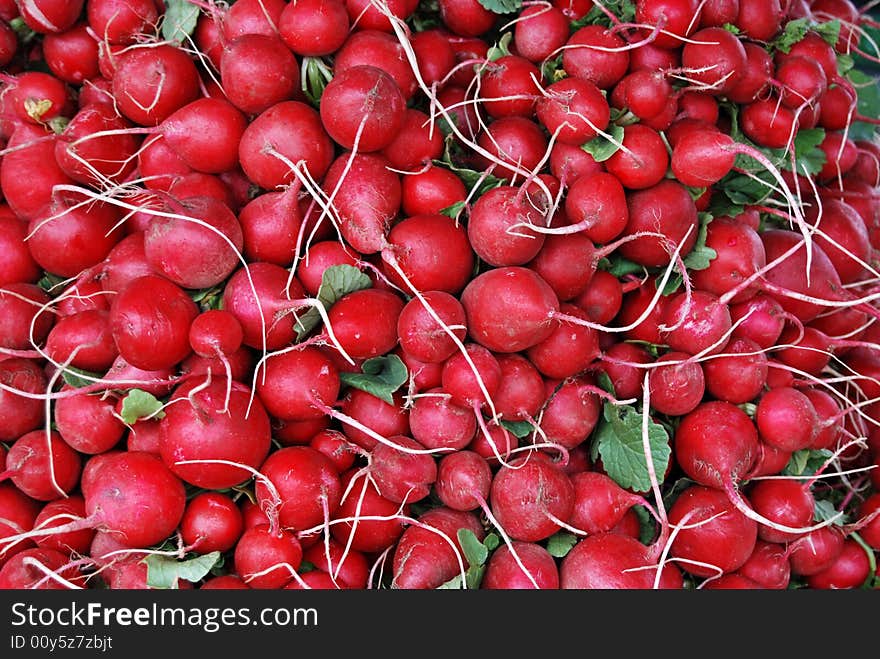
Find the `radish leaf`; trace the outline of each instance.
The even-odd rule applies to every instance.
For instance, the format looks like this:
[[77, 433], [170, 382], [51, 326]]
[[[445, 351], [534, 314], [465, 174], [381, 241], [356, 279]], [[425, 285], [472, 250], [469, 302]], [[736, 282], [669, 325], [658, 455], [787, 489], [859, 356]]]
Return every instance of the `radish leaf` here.
[[132, 389], [123, 400], [120, 418], [128, 425], [132, 425], [140, 419], [147, 418], [161, 419], [166, 415], [162, 408], [164, 404], [151, 394], [139, 389]]
[[[622, 487], [640, 492], [648, 491], [652, 487], [643, 447], [642, 428], [643, 415], [633, 407], [605, 403], [604, 408], [604, 418], [596, 434], [592, 448], [593, 460], [600, 455], [607, 474]], [[655, 473], [662, 482], [671, 454], [668, 432], [660, 425], [649, 419], [648, 428], [648, 439]]]
[[338, 375], [343, 383], [376, 396], [390, 405], [394, 405], [393, 394], [408, 380], [408, 374], [406, 366], [398, 356], [393, 354], [366, 360], [362, 366], [362, 373], [351, 373], [343, 372]]
[[524, 421], [516, 422], [500, 420], [500, 425], [506, 429], [518, 439], [526, 437], [532, 432], [534, 431], [534, 427], [529, 423]]
[[182, 561], [170, 556], [160, 555], [155, 554], [147, 556], [144, 560], [147, 566], [147, 584], [150, 588], [161, 589], [177, 589], [179, 578], [194, 583], [206, 576], [220, 559], [220, 551], [216, 551]]
[[581, 145], [581, 149], [590, 154], [598, 162], [603, 162], [607, 160], [620, 149], [622, 140], [624, 136], [624, 127], [617, 125], [613, 125], [608, 128], [608, 133], [613, 139], [612, 141], [601, 135]]
[[576, 545], [578, 540], [575, 535], [567, 531], [559, 531], [548, 539], [547, 545], [546, 549], [550, 555], [556, 558], [562, 558], [566, 556], [572, 548]]
[[165, 0], [166, 7], [162, 24], [162, 35], [166, 40], [181, 44], [194, 32], [200, 12], [199, 7], [186, 0]]
[[[323, 305], [326, 310], [342, 297], [352, 292], [369, 288], [373, 285], [368, 276], [355, 267], [343, 264], [329, 267], [323, 272], [321, 284], [316, 297]], [[297, 340], [301, 340], [312, 330], [321, 323], [322, 319], [318, 310], [312, 306], [304, 315], [298, 317], [294, 327], [297, 332]]]
[[505, 14], [517, 12], [521, 9], [523, 3], [522, 0], [478, 0], [479, 4], [483, 6], [486, 9], [497, 14]]
[[62, 378], [66, 384], [74, 388], [80, 388], [94, 384], [98, 380], [103, 377], [101, 373], [94, 373], [90, 372], [70, 366], [66, 366], [62, 374]]

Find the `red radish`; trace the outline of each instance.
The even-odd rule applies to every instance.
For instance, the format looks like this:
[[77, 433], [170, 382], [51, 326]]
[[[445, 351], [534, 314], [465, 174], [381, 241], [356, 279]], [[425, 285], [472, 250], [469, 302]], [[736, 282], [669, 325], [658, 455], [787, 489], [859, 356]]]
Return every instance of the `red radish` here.
[[494, 394], [499, 388], [502, 375], [501, 369], [495, 356], [484, 346], [473, 343], [467, 343], [464, 351], [455, 354], [444, 363], [442, 374], [442, 386], [451, 396], [455, 404], [468, 407], [480, 408], [490, 403]]
[[[341, 411], [355, 421], [383, 437], [410, 434], [409, 413], [404, 407], [402, 395], [398, 392], [392, 398], [393, 404], [359, 389], [350, 388], [341, 402]], [[372, 450], [379, 441], [374, 437], [353, 424], [342, 421], [342, 430], [350, 441], [366, 450]]]
[[477, 422], [471, 409], [452, 402], [448, 393], [439, 387], [426, 390], [423, 396], [416, 398], [410, 411], [409, 422], [412, 436], [423, 446], [430, 449], [442, 449], [446, 448], [459, 450], [469, 445], [475, 436], [477, 429]]
[[716, 488], [723, 488], [728, 484], [737, 482], [747, 476], [757, 457], [758, 449], [758, 433], [750, 418], [737, 407], [729, 403], [718, 401], [710, 401], [703, 403], [683, 418], [676, 433], [675, 454], [678, 463], [688, 476], [700, 484]]
[[585, 441], [597, 424], [601, 410], [595, 387], [582, 379], [571, 379], [563, 382], [557, 389], [554, 381], [546, 381], [547, 400], [541, 415], [541, 432], [549, 442], [567, 450], [574, 449]]
[[221, 79], [229, 101], [247, 115], [259, 114], [282, 102], [292, 99], [299, 87], [300, 79], [299, 68], [294, 56], [279, 37], [259, 34], [245, 34], [230, 41], [224, 49], [221, 59]]
[[[306, 420], [323, 416], [324, 412], [317, 405], [331, 405], [335, 402], [339, 392], [340, 384], [338, 372], [329, 360], [316, 348], [310, 346], [270, 357], [265, 366], [265, 373], [257, 381], [256, 391], [267, 410], [272, 416], [286, 420]], [[303, 383], [309, 383], [308, 388]]]
[[656, 363], [664, 364], [650, 370], [648, 382], [651, 395], [651, 407], [663, 414], [679, 416], [692, 412], [702, 401], [705, 390], [705, 381], [703, 369], [699, 363], [690, 360], [690, 355], [682, 352], [670, 351], [661, 356]]
[[629, 216], [624, 189], [619, 180], [611, 174], [601, 172], [595, 174], [578, 177], [569, 189], [565, 204], [566, 213], [573, 224], [584, 227], [583, 234], [595, 243], [607, 243], [618, 237], [624, 230], [627, 225]]
[[69, 582], [76, 577], [76, 569], [62, 569], [68, 564], [68, 558], [62, 553], [53, 549], [36, 548], [25, 550], [17, 554], [5, 563], [0, 571], [0, 588], [5, 590], [14, 589], [31, 589], [63, 590], [69, 587], [52, 578], [47, 578], [45, 572], [33, 564], [36, 563], [57, 574], [61, 579]]
[[261, 34], [273, 37], [278, 31], [279, 18], [285, 6], [284, 0], [241, 0], [229, 8], [222, 16], [223, 35], [230, 40], [246, 34]]
[[190, 326], [189, 339], [194, 352], [203, 357], [213, 357], [218, 354], [225, 355], [232, 355], [241, 345], [243, 337], [243, 331], [239, 322], [231, 313], [221, 310], [210, 310], [198, 315]]
[[259, 469], [273, 487], [259, 479], [256, 486], [256, 495], [262, 509], [270, 513], [270, 520], [275, 514], [282, 528], [302, 530], [318, 525], [335, 515], [340, 502], [342, 491], [339, 477], [329, 459], [311, 447], [287, 447], [272, 453]]
[[[110, 104], [96, 103], [82, 108], [65, 127], [54, 147], [56, 162], [68, 176], [80, 183], [92, 185], [100, 184], [105, 180], [116, 182], [123, 180], [133, 172], [136, 163], [135, 156], [139, 142], [138, 136], [124, 131], [131, 125], [124, 118], [120, 117]], [[107, 135], [94, 135], [108, 130]]]
[[734, 404], [746, 403], [756, 398], [762, 391], [767, 379], [768, 371], [767, 358], [757, 343], [748, 338], [733, 338], [722, 351], [723, 356], [712, 358], [702, 364], [707, 390], [714, 398]]
[[575, 78], [567, 78], [549, 85], [546, 89], [544, 97], [537, 103], [537, 117], [551, 134], [557, 134], [560, 142], [576, 145], [582, 144], [596, 137], [599, 131], [604, 131], [607, 127], [609, 119], [608, 103], [595, 85], [588, 81]]
[[732, 572], [745, 564], [754, 550], [757, 536], [757, 524], [738, 511], [722, 491], [698, 485], [692, 485], [679, 495], [669, 511], [669, 523], [688, 526], [679, 532], [672, 544], [671, 555], [680, 560], [681, 568], [696, 576], [705, 577]]
[[157, 7], [153, 0], [91, 0], [86, 7], [89, 26], [100, 39], [105, 40], [110, 44], [127, 44], [132, 42], [136, 36], [156, 24], [158, 17]]
[[243, 523], [241, 513], [238, 508], [228, 496], [215, 492], [203, 492], [192, 498], [187, 505], [180, 523], [181, 535], [184, 543], [202, 554], [214, 551], [224, 552], [234, 547], [243, 532]]
[[623, 299], [623, 293], [622, 286], [617, 278], [606, 271], [600, 270], [595, 272], [586, 288], [577, 296], [571, 302], [582, 309], [590, 321], [600, 324], [608, 324], [620, 311]]
[[770, 99], [757, 100], [744, 106], [741, 115], [741, 126], [745, 135], [760, 145], [771, 148], [784, 148], [790, 143], [797, 130], [797, 120], [795, 114], [786, 106], [777, 107], [777, 102]]
[[[774, 522], [796, 528], [809, 526], [812, 522], [816, 502], [808, 488], [794, 480], [765, 480], [756, 482], [749, 490], [746, 496], [757, 513]], [[768, 542], [784, 543], [795, 538], [793, 535], [759, 524], [758, 529], [758, 537]]]
[[762, 294], [758, 294], [747, 301], [731, 305], [730, 310], [732, 320], [735, 325], [732, 329], [732, 336], [746, 338], [755, 342], [760, 348], [765, 350], [774, 346], [782, 333], [785, 323], [785, 313], [779, 303], [773, 298]]
[[381, 10], [365, 0], [346, 0], [345, 5], [352, 23], [357, 25], [364, 29], [371, 29], [391, 31], [391, 22], [385, 12], [389, 12], [400, 20], [405, 20], [413, 13], [416, 5], [410, 0], [393, 0], [386, 5], [387, 9]]
[[685, 293], [678, 293], [671, 299], [664, 309], [662, 318], [663, 322], [661, 329], [666, 342], [671, 348], [696, 355], [705, 352], [711, 354], [720, 352], [725, 344], [732, 322], [728, 307], [712, 294], [701, 291], [694, 291], [690, 297]]
[[574, 508], [568, 523], [590, 535], [595, 535], [613, 530], [632, 506], [641, 503], [641, 498], [624, 490], [608, 476], [597, 472], [584, 472], [573, 475], [571, 479], [574, 489]]
[[539, 253], [544, 241], [544, 235], [529, 229], [531, 225], [543, 226], [544, 222], [543, 214], [535, 208], [535, 204], [525, 192], [509, 186], [503, 186], [487, 192], [479, 199], [471, 210], [468, 225], [468, 237], [475, 252], [486, 262], [495, 266], [506, 266], [523, 265], [532, 259]]
[[462, 302], [467, 316], [469, 333], [478, 343], [495, 352], [518, 352], [535, 345], [548, 338], [554, 331], [553, 314], [558, 312], [559, 303], [552, 289], [542, 278], [531, 270], [519, 267], [505, 267], [487, 271], [475, 277], [462, 293]]
[[570, 479], [545, 456], [540, 453], [512, 460], [509, 466], [502, 466], [493, 480], [490, 493], [490, 501], [493, 513], [500, 525], [512, 539], [534, 542], [547, 538], [560, 528], [560, 523], [568, 519], [573, 509], [574, 501], [574, 489]]
[[[123, 437], [126, 428], [115, 409], [116, 405], [113, 399], [95, 395], [77, 393], [55, 401], [55, 423], [58, 431], [65, 443], [80, 453], [91, 455], [103, 453], [114, 448]], [[76, 391], [66, 386], [62, 391], [72, 393]]]
[[590, 25], [581, 28], [572, 35], [566, 44], [567, 48], [563, 53], [563, 68], [569, 75], [590, 81], [602, 89], [608, 89], [623, 77], [627, 70], [629, 59], [628, 51], [624, 48], [626, 44], [621, 38], [609, 30], [599, 25]]
[[853, 539], [846, 539], [840, 553], [831, 566], [820, 572], [807, 576], [807, 582], [810, 588], [817, 589], [855, 589], [863, 585], [871, 573], [871, 560], [863, 547]]
[[441, 83], [456, 65], [456, 56], [446, 33], [438, 29], [427, 29], [412, 35], [410, 42], [419, 65], [419, 70], [422, 78], [428, 86]]
[[387, 245], [387, 234], [389, 226], [399, 211], [401, 198], [401, 188], [398, 176], [387, 168], [388, 164], [384, 157], [376, 154], [361, 154], [349, 153], [341, 156], [332, 163], [323, 182], [323, 188], [332, 202], [338, 217], [338, 228], [346, 242], [359, 252], [366, 255], [382, 251]]
[[67, 445], [56, 431], [48, 433], [38, 430], [22, 435], [11, 447], [6, 457], [6, 471], [4, 472], [23, 493], [36, 500], [49, 501], [63, 497], [72, 491], [79, 481], [81, 462], [79, 454]]
[[[367, 289], [347, 294], [339, 299], [329, 311], [329, 323], [343, 348], [353, 359], [367, 359], [387, 353], [394, 348], [398, 340], [397, 326], [399, 317], [404, 306], [402, 300], [392, 292], [378, 289]], [[370, 331], [364, 331], [367, 324], [371, 325]]]
[[[598, 332], [592, 328], [561, 319], [555, 326], [551, 334], [541, 341], [527, 349], [526, 354], [534, 366], [547, 378], [563, 379], [575, 376], [587, 369], [600, 354]], [[587, 314], [574, 305], [563, 303], [560, 307], [560, 312], [571, 318], [588, 321]]]
[[560, 566], [560, 587], [564, 589], [651, 589], [655, 580], [656, 568], [651, 569], [651, 561], [648, 556], [648, 548], [637, 540], [614, 533], [601, 533], [584, 538], [565, 556]]
[[365, 65], [381, 69], [393, 79], [406, 100], [410, 99], [418, 88], [414, 74], [403, 47], [396, 37], [388, 33], [371, 29], [366, 29], [351, 33], [343, 45], [334, 55], [333, 66], [334, 74], [338, 74], [349, 68]]
[[36, 262], [47, 270], [64, 277], [76, 277], [85, 269], [98, 264], [107, 256], [112, 248], [122, 238], [120, 229], [114, 229], [121, 217], [114, 206], [102, 203], [90, 203], [85, 199], [71, 194], [66, 196], [58, 195], [53, 202], [35, 214], [28, 227], [30, 235], [28, 243], [31, 254]]
[[322, 121], [327, 131], [334, 140], [346, 148], [366, 152], [380, 150], [389, 145], [403, 126], [406, 114], [404, 97], [394, 80], [381, 69], [370, 66], [355, 66], [338, 73], [327, 86], [322, 96]]
[[169, 203], [165, 216], [156, 217], [148, 228], [144, 236], [144, 248], [147, 261], [156, 271], [182, 287], [191, 289], [210, 288], [228, 277], [239, 263], [238, 258], [244, 242], [241, 227], [232, 211], [224, 204], [206, 196], [186, 197], [180, 203]]
[[[57, 138], [43, 127], [19, 122], [6, 145], [8, 149], [21, 148], [5, 154], [0, 162], [0, 185], [7, 204], [19, 218], [30, 219], [52, 202], [54, 197], [53, 190], [56, 185], [67, 185], [73, 182], [56, 162], [54, 156], [54, 142]], [[21, 177], [21, 171], [39, 172], [39, 176]]]
[[36, 282], [40, 277], [41, 270], [31, 255], [24, 238], [27, 234], [27, 225], [16, 217], [8, 206], [1, 206], [0, 211], [0, 247], [4, 254], [4, 259], [0, 266], [0, 286], [19, 282], [26, 283]]
[[469, 530], [481, 541], [485, 534], [475, 514], [438, 507], [420, 516], [418, 524], [410, 527], [404, 532], [394, 552], [392, 588], [403, 589], [423, 589], [436, 588], [458, 575], [468, 566], [458, 536], [459, 529]]
[[305, 295], [302, 287], [295, 278], [291, 279], [287, 270], [271, 263], [255, 262], [242, 269], [237, 270], [227, 282], [223, 292], [223, 308], [234, 316], [242, 327], [244, 345], [261, 349], [274, 350], [290, 344], [295, 336], [293, 310], [299, 306], [294, 301], [302, 299]]
[[434, 486], [438, 497], [444, 505], [455, 510], [466, 511], [474, 510], [481, 506], [480, 502], [488, 497], [492, 478], [491, 470], [486, 460], [473, 451], [459, 450], [442, 458], [438, 465], [436, 481]]
[[333, 142], [324, 130], [317, 112], [306, 104], [296, 101], [284, 101], [269, 108], [249, 123], [242, 136], [239, 146], [239, 160], [242, 168], [249, 179], [258, 186], [270, 190], [289, 183], [296, 178], [290, 166], [304, 160], [304, 168], [316, 179], [323, 177], [333, 160]]
[[835, 526], [825, 526], [805, 534], [789, 545], [789, 559], [791, 566], [791, 574], [808, 577], [823, 572], [832, 566], [843, 550], [845, 543], [843, 532]]
[[0, 540], [4, 541], [0, 549], [0, 568], [4, 565], [7, 560], [16, 554], [33, 546], [32, 540], [26, 539], [15, 542], [7, 542], [6, 538], [19, 535], [29, 531], [33, 528], [36, 518], [41, 509], [41, 505], [23, 493], [11, 482], [0, 482], [0, 526]]
[[332, 537], [338, 542], [357, 551], [366, 552], [381, 552], [397, 542], [404, 530], [404, 522], [396, 516], [408, 513], [408, 506], [404, 506], [402, 514], [400, 505], [381, 496], [365, 473], [352, 470], [342, 476], [343, 497], [335, 517], [341, 521], [330, 526]]
[[642, 124], [638, 123], [629, 125], [624, 128], [624, 136], [621, 143], [623, 147], [612, 155], [605, 163], [606, 169], [620, 180], [624, 187], [635, 190], [642, 190], [659, 184], [665, 175], [669, 160], [666, 148], [658, 132]]
[[414, 503], [427, 497], [433, 484], [437, 479], [437, 465], [430, 455], [404, 452], [398, 448], [421, 450], [421, 445], [413, 439], [399, 435], [388, 438], [390, 444], [378, 444], [371, 452], [370, 473], [375, 482], [379, 492], [383, 497], [398, 503]]
[[763, 441], [779, 449], [786, 451], [803, 450], [811, 445], [817, 432], [818, 420], [815, 409], [807, 396], [792, 387], [779, 387], [767, 392], [759, 400], [755, 415], [756, 423]]
[[431, 166], [422, 172], [408, 175], [403, 178], [402, 187], [402, 206], [404, 214], [408, 216], [427, 214], [436, 214], [458, 202], [463, 202], [467, 194], [464, 184], [454, 173], [441, 167]]
[[196, 380], [191, 380], [175, 390], [171, 397], [181, 399], [169, 407], [160, 423], [160, 452], [163, 460], [170, 470], [186, 482], [206, 489], [220, 489], [234, 486], [250, 477], [250, 472], [236, 465], [256, 468], [262, 463], [269, 450], [270, 434], [269, 419], [259, 401], [250, 401], [250, 391], [244, 386], [219, 379], [206, 386]]
[[[716, 251], [716, 257], [711, 260], [708, 268], [693, 272], [692, 281], [696, 287], [719, 296], [723, 295], [754, 274], [766, 265], [766, 256], [763, 244], [757, 232], [747, 225], [732, 219], [716, 218], [708, 225], [706, 237], [706, 246]], [[758, 286], [750, 286], [736, 294], [731, 300], [732, 304], [742, 302], [754, 295], [758, 291]]]
[[345, 435], [337, 431], [329, 430], [323, 430], [314, 435], [308, 445], [329, 458], [338, 473], [343, 473], [352, 467], [357, 456], [356, 448]]
[[[112, 332], [121, 356], [134, 366], [146, 370], [157, 370], [170, 367], [179, 362], [191, 352], [188, 338], [190, 325], [199, 312], [194, 302], [176, 285], [158, 276], [148, 275], [131, 281], [114, 299], [110, 317]], [[158, 323], [167, 329], [161, 336], [151, 329]]]
[[304, 0], [294, 3], [285, 4], [277, 24], [279, 34], [287, 46], [296, 54], [302, 56], [322, 56], [332, 54], [344, 44], [348, 35], [349, 17], [343, 3], [338, 0]]
[[771, 0], [767, 2], [760, 0], [740, 0], [738, 13], [734, 24], [751, 39], [765, 41], [769, 40], [778, 32], [785, 13], [780, 0]]
[[785, 551], [784, 545], [757, 540], [751, 557], [735, 572], [753, 581], [763, 587], [769, 589], [785, 590], [788, 586], [790, 579], [790, 566]]
[[440, 14], [444, 24], [455, 34], [464, 37], [474, 37], [484, 34], [495, 24], [496, 15], [485, 8], [475, 0], [440, 0], [439, 4]]
[[291, 581], [302, 560], [302, 548], [295, 535], [286, 531], [274, 531], [264, 524], [244, 531], [235, 548], [234, 559], [237, 573], [250, 588], [261, 589], [276, 589], [281, 588]]
[[436, 320], [429, 310], [433, 310], [447, 326], [457, 326], [453, 333], [460, 341], [464, 339], [466, 333], [464, 309], [459, 301], [451, 295], [443, 291], [428, 291], [419, 298], [414, 298], [404, 306], [398, 318], [397, 331], [402, 348], [421, 361], [435, 363], [444, 361], [455, 352], [456, 346], [454, 342]]
[[594, 245], [584, 232], [567, 235], [548, 235], [538, 255], [528, 264], [529, 268], [535, 270], [553, 289], [560, 301], [570, 301], [584, 291], [595, 273], [596, 261]]
[[535, 589], [534, 581], [539, 589], [558, 589], [560, 580], [558, 568], [554, 560], [544, 547], [537, 544], [518, 541], [512, 541], [510, 547], [506, 545], [499, 547], [492, 555], [489, 561], [480, 588], [485, 589], [496, 590]]
[[545, 5], [537, 5], [524, 8], [514, 28], [514, 35], [513, 42], [519, 54], [532, 62], [540, 62], [553, 55], [570, 37], [569, 21], [561, 10], [553, 6]]
[[51, 299], [37, 285], [20, 283], [11, 283], [0, 288], [0, 347], [17, 350], [26, 350], [32, 346], [32, 342], [39, 344], [46, 339], [54, 323], [54, 316], [47, 311]]
[[[309, 295], [317, 295], [322, 279], [324, 271], [329, 267], [337, 265], [349, 265], [354, 267], [358, 265], [357, 254], [339, 242], [329, 240], [313, 244], [297, 265], [296, 276], [302, 286]], [[246, 229], [245, 247], [247, 250], [247, 231]]]
[[304, 553], [304, 558], [315, 566], [318, 571], [325, 571], [330, 576], [336, 587], [361, 589], [367, 587], [369, 576], [369, 566], [367, 560], [363, 554], [349, 549], [330, 538], [326, 544], [320, 543], [308, 548]]
[[414, 287], [420, 291], [442, 291], [454, 295], [460, 293], [472, 275], [474, 266], [474, 254], [468, 240], [469, 234], [451, 218], [437, 214], [411, 216], [395, 224], [387, 234], [387, 244], [382, 251], [382, 270], [394, 284], [400, 287], [408, 294], [413, 293], [399, 272], [398, 267]]
[[[82, 496], [74, 494], [64, 499], [57, 499], [46, 504], [39, 513], [34, 522], [35, 528], [51, 528], [79, 518], [85, 517], [85, 504]], [[46, 549], [52, 549], [67, 554], [73, 554], [88, 555], [91, 543], [95, 533], [91, 528], [82, 530], [39, 537], [34, 539], [38, 547]]]
[[442, 155], [443, 147], [442, 133], [437, 127], [433, 125], [430, 117], [421, 111], [413, 109], [407, 109], [405, 113], [403, 123], [393, 140], [383, 150], [383, 154], [394, 168], [403, 171], [417, 171]]
[[[537, 124], [529, 119], [519, 116], [512, 116], [494, 120], [477, 139], [478, 146], [483, 150], [478, 153], [478, 160], [483, 169], [495, 164], [494, 175], [511, 182], [516, 174], [522, 175], [522, 171], [533, 172], [543, 161], [548, 149], [548, 143], [545, 134]], [[492, 158], [485, 155], [483, 151], [490, 153]]]
[[113, 75], [113, 95], [121, 113], [133, 122], [146, 126], [158, 125], [176, 111], [196, 99], [198, 95], [198, 73], [192, 60], [181, 50], [170, 45], [155, 45], [148, 48], [135, 48], [120, 55], [116, 61], [116, 69]]
[[161, 131], [166, 143], [177, 153], [188, 166], [195, 170], [207, 173], [220, 173], [232, 169], [238, 162], [238, 148], [241, 137], [247, 125], [245, 118], [232, 104], [225, 100], [213, 98], [201, 98], [183, 106], [163, 121]]

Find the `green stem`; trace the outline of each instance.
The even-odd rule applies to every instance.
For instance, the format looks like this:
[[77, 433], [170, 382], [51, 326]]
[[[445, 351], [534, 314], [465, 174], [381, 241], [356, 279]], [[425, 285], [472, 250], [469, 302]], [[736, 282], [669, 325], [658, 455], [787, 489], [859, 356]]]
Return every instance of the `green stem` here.
[[851, 532], [850, 536], [866, 553], [868, 557], [870, 570], [868, 576], [860, 588], [864, 589], [873, 589], [877, 566], [875, 554], [873, 550], [861, 537], [857, 532]]

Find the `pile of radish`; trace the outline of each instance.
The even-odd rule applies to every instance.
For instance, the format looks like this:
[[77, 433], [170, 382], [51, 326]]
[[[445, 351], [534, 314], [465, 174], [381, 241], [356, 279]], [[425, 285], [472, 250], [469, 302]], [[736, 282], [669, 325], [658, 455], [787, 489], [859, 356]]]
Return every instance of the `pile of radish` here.
[[867, 70], [880, 60], [876, 21], [847, 0], [0, 0], [0, 588], [413, 589], [876, 588], [880, 530], [880, 122], [880, 92]]

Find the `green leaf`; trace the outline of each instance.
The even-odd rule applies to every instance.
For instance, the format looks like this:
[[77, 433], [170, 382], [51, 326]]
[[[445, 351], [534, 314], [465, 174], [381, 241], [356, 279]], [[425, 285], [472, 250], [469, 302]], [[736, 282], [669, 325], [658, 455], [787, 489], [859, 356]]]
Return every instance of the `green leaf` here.
[[489, 61], [495, 61], [505, 56], [510, 55], [509, 46], [513, 36], [512, 32], [505, 32], [500, 38], [496, 44], [489, 48], [486, 58]]
[[834, 519], [833, 525], [842, 526], [846, 520], [845, 515], [841, 515], [832, 502], [828, 500], [817, 500], [815, 504], [814, 519], [818, 522], [828, 521]]
[[495, 550], [499, 546], [501, 541], [499, 536], [494, 533], [490, 533], [484, 538], [483, 544], [490, 552]]
[[[356, 291], [370, 288], [372, 284], [368, 276], [355, 267], [343, 264], [329, 267], [323, 272], [321, 284], [316, 297], [323, 304], [325, 309], [328, 309], [343, 296]], [[322, 319], [319, 311], [314, 307], [298, 318], [294, 327], [297, 332], [297, 340], [301, 340], [311, 331], [321, 323]]]
[[522, 0], [478, 0], [479, 4], [483, 6], [486, 9], [496, 14], [507, 14], [516, 12], [521, 9], [523, 2]]
[[470, 529], [460, 528], [457, 532], [457, 537], [469, 566], [480, 566], [484, 564], [488, 557], [489, 551]]
[[619, 150], [624, 134], [624, 126], [612, 125], [608, 129], [608, 133], [613, 139], [612, 141], [601, 135], [581, 145], [581, 149], [590, 154], [598, 162], [603, 162], [607, 160]]
[[783, 475], [802, 476], [809, 476], [815, 474], [819, 467], [823, 465], [832, 454], [832, 452], [826, 449], [813, 450], [808, 449], [793, 452], [789, 461], [782, 472]]
[[162, 23], [162, 35], [164, 39], [178, 44], [182, 43], [194, 32], [200, 12], [199, 7], [185, 0], [166, 0], [164, 17]]
[[[665, 298], [675, 293], [683, 283], [683, 277], [680, 273], [676, 272], [670, 276], [662, 290], [661, 293]], [[660, 283], [663, 277], [659, 274], [656, 279], [656, 284]]]
[[466, 208], [467, 203], [463, 201], [459, 201], [454, 203], [447, 207], [440, 210], [440, 214], [445, 215], [453, 219], [457, 219], [462, 211]]
[[810, 28], [810, 21], [806, 18], [801, 18], [787, 22], [783, 31], [771, 44], [772, 47], [784, 53], [788, 53], [794, 45], [802, 40], [806, 35]]
[[320, 100], [324, 90], [333, 77], [332, 68], [319, 57], [304, 57], [305, 67], [305, 74], [301, 81], [301, 88], [305, 95], [314, 107], [320, 107]]
[[186, 560], [180, 561], [173, 557], [162, 555], [149, 555], [144, 560], [147, 566], [147, 584], [150, 588], [161, 589], [176, 589], [178, 580], [181, 579], [194, 583], [205, 577], [219, 560], [221, 555], [219, 551], [215, 551]]
[[542, 66], [542, 74], [545, 81], [549, 84], [556, 82], [568, 76], [563, 67], [563, 55], [561, 54], [553, 59], [545, 60]]
[[535, 429], [530, 423], [523, 421], [516, 422], [512, 421], [501, 420], [500, 425], [506, 429], [518, 439], [524, 438], [531, 434]]
[[577, 544], [578, 540], [577, 536], [567, 531], [560, 531], [549, 537], [547, 543], [547, 550], [550, 555], [556, 558], [562, 558], [566, 556], [573, 547]]
[[584, 26], [597, 24], [610, 27], [612, 22], [606, 12], [609, 12], [617, 17], [618, 21], [624, 23], [632, 23], [635, 17], [635, 4], [630, 0], [603, 0], [602, 5], [604, 12], [596, 3], [584, 16], [577, 20], [572, 22], [570, 26], [572, 32], [577, 30]]
[[819, 23], [814, 23], [810, 29], [820, 35], [829, 45], [834, 46], [836, 45], [840, 35], [841, 26], [841, 22], [838, 18], [833, 20]]
[[64, 283], [66, 279], [47, 272], [36, 284], [44, 291], [51, 294], [55, 288]]
[[[642, 431], [643, 415], [630, 405], [623, 406], [606, 403], [604, 407], [604, 418], [596, 434], [594, 445], [600, 456], [607, 474], [623, 488], [644, 492], [650, 490], [651, 484], [643, 446]], [[671, 452], [668, 434], [662, 426], [649, 419], [648, 426], [648, 440], [655, 473], [662, 480], [669, 462]]]
[[757, 405], [753, 403], [744, 403], [737, 406], [748, 416], [753, 419], [757, 409]]
[[711, 261], [717, 257], [717, 252], [713, 249], [706, 246], [707, 229], [709, 224], [713, 218], [711, 214], [707, 213], [699, 213], [699, 221], [700, 223], [696, 242], [694, 247], [683, 259], [684, 264], [688, 270], [702, 270], [707, 269], [710, 265]]
[[408, 379], [407, 367], [397, 355], [391, 354], [366, 360], [362, 365], [362, 373], [353, 373], [343, 372], [338, 375], [343, 383], [376, 396], [390, 405], [394, 404], [393, 395]]
[[740, 28], [733, 24], [729, 23], [725, 23], [722, 28], [731, 33], [735, 35], [740, 35], [741, 33]]
[[95, 384], [95, 380], [104, 377], [99, 373], [95, 373], [69, 366], [67, 366], [62, 373], [62, 378], [66, 384], [74, 388], [80, 388]]
[[596, 377], [596, 382], [599, 387], [616, 398], [616, 393], [615, 388], [611, 379], [607, 372], [601, 369]]
[[632, 508], [639, 519], [640, 529], [639, 539], [642, 544], [649, 545], [653, 542], [656, 532], [655, 520], [644, 506], [638, 505]]
[[[853, 85], [857, 94], [857, 110], [860, 115], [867, 117], [880, 117], [880, 85], [876, 79], [864, 72], [857, 69], [854, 69], [848, 72], [847, 77]], [[861, 126], [864, 133], [869, 129], [872, 136], [875, 129], [873, 125], [862, 122], [854, 122], [851, 128], [850, 137], [854, 128]]]
[[837, 66], [839, 75], [844, 75], [854, 68], [855, 64], [854, 58], [850, 55], [846, 54], [837, 54]]
[[611, 274], [619, 278], [629, 274], [643, 274], [645, 270], [644, 266], [628, 260], [615, 253], [609, 258], [607, 267], [604, 269]]
[[490, 190], [506, 184], [505, 180], [483, 172], [457, 166], [451, 162], [451, 157], [447, 151], [441, 164], [447, 167], [461, 179], [467, 190], [472, 191], [470, 198], [471, 203]]
[[162, 419], [165, 415], [163, 408], [163, 403], [151, 394], [139, 389], [133, 389], [124, 397], [120, 416], [125, 424], [132, 425], [140, 419], [147, 418]]

